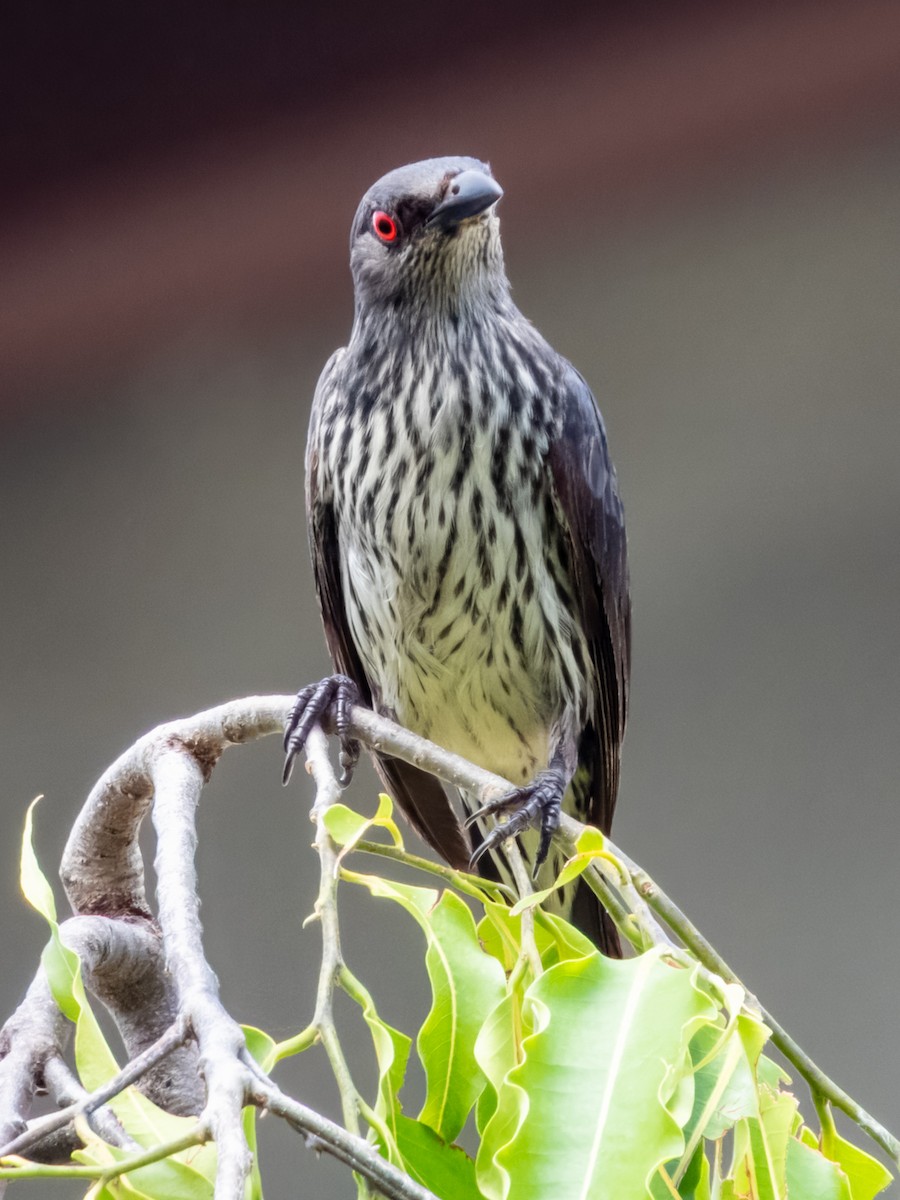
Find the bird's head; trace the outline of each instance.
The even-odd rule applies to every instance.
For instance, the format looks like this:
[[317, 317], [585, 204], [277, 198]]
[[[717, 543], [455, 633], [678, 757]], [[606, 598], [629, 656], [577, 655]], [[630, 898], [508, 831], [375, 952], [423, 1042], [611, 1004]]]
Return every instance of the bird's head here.
[[418, 311], [460, 307], [469, 299], [476, 302], [507, 291], [495, 205], [503, 193], [486, 164], [466, 156], [431, 159], [401, 167], [383, 176], [364, 194], [351, 230], [351, 262], [358, 312], [381, 306]]

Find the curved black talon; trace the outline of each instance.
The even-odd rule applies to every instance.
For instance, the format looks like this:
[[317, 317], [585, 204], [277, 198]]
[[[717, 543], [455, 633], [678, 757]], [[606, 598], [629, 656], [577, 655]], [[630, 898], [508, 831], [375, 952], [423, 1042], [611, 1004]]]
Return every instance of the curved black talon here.
[[465, 823], [467, 827], [481, 817], [502, 812], [510, 812], [509, 816], [488, 832], [469, 860], [469, 869], [473, 870], [483, 855], [497, 848], [508, 838], [519, 835], [533, 825], [540, 828], [540, 841], [533, 869], [534, 877], [547, 857], [552, 839], [559, 826], [562, 800], [567, 786], [565, 774], [554, 766], [541, 773], [529, 784], [509, 792], [490, 801], [468, 817]]
[[350, 735], [350, 711], [353, 705], [359, 703], [359, 691], [355, 682], [347, 676], [337, 674], [305, 687], [299, 692], [285, 725], [283, 744], [286, 756], [283, 771], [283, 785], [288, 783], [297, 757], [302, 750], [313, 726], [328, 716], [341, 743], [340, 761], [341, 767], [340, 785], [345, 788], [349, 783], [360, 754], [360, 743]]

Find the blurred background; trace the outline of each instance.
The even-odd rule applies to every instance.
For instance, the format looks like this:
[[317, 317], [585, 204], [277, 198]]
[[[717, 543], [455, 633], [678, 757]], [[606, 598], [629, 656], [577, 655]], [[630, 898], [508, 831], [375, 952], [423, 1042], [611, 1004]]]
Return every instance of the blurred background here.
[[[900, 786], [900, 10], [893, 0], [594, 4], [454, 6], [159, 3], [22, 6], [0, 47], [4, 180], [0, 203], [0, 746], [1, 1012], [5, 1017], [26, 987], [44, 935], [15, 886], [24, 806], [40, 791], [38, 848], [51, 871], [82, 799], [107, 764], [150, 726], [244, 694], [291, 691], [327, 670], [306, 550], [302, 468], [308, 407], [320, 367], [350, 329], [347, 229], [360, 195], [383, 171], [416, 158], [460, 152], [488, 159], [506, 191], [501, 210], [508, 267], [518, 305], [591, 382], [605, 414], [627, 510], [634, 596], [634, 695], [615, 836], [679, 902], [772, 1012], [850, 1093], [897, 1132]], [[234, 1014], [284, 1037], [310, 1015], [319, 932], [300, 928], [316, 894], [305, 775], [283, 792], [275, 740], [227, 754], [203, 798], [200, 861], [208, 951]], [[410, 1030], [428, 1008], [418, 931], [398, 916], [348, 894], [343, 905], [346, 954], [390, 1022]], [[262, 1149], [269, 1196], [353, 1194], [349, 1175], [284, 1130], [265, 1127]], [[285, 1087], [331, 1114], [338, 1103], [317, 1049], [284, 1071]], [[366, 810], [375, 803], [374, 776], [360, 773], [349, 801]], [[366, 1057], [366, 1040], [348, 1018], [348, 1040]]]

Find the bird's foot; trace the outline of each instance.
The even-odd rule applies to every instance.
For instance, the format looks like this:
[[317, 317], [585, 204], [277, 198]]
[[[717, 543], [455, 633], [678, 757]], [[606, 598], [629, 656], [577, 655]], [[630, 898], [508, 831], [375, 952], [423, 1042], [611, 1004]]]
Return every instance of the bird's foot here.
[[337, 674], [303, 688], [298, 694], [285, 726], [284, 739], [285, 761], [283, 771], [283, 783], [288, 784], [296, 758], [303, 748], [313, 726], [327, 720], [331, 723], [340, 740], [341, 747], [340, 758], [341, 769], [340, 784], [343, 788], [349, 784], [360, 753], [360, 743], [350, 735], [350, 710], [360, 699], [358, 687], [354, 681], [343, 675]]
[[491, 800], [467, 818], [466, 825], [470, 825], [482, 817], [504, 813], [510, 814], [505, 820], [499, 823], [487, 834], [470, 859], [469, 868], [474, 869], [482, 856], [496, 848], [509, 838], [518, 835], [533, 826], [540, 829], [540, 841], [533, 869], [534, 877], [547, 857], [553, 836], [559, 826], [562, 802], [568, 782], [564, 771], [553, 765], [539, 773], [532, 782]]

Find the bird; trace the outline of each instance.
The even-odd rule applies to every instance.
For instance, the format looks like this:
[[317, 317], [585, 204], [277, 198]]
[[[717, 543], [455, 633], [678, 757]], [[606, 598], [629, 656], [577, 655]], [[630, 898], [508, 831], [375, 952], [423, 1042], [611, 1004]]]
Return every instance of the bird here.
[[[360, 749], [350, 734], [350, 707], [359, 702], [514, 783], [514, 790], [479, 809], [477, 799], [462, 792], [463, 821], [440, 782], [407, 762], [377, 752], [372, 757], [383, 782], [414, 828], [450, 865], [509, 881], [507, 838], [516, 837], [537, 879], [551, 880], [564, 859], [551, 845], [563, 809], [609, 833], [616, 799], [629, 694], [631, 611], [624, 515], [602, 416], [586, 381], [516, 308], [507, 279], [496, 210], [503, 191], [486, 163], [471, 157], [440, 157], [392, 169], [366, 191], [351, 225], [350, 257], [355, 303], [350, 341], [326, 363], [315, 391], [306, 450], [306, 499], [310, 550], [324, 632], [336, 674], [300, 690], [285, 728], [285, 783], [313, 725], [328, 717], [341, 738], [342, 783], [347, 784]], [[611, 957], [621, 954], [615, 926], [582, 880], [557, 896], [558, 907]]]

